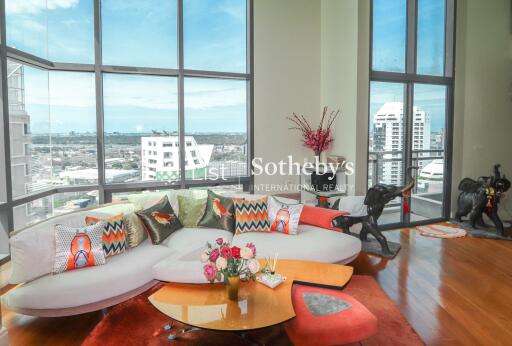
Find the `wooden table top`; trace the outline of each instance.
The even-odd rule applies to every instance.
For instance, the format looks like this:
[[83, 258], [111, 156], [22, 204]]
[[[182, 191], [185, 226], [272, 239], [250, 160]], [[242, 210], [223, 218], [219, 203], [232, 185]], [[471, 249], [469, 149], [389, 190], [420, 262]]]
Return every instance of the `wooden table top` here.
[[168, 283], [149, 297], [150, 302], [161, 312], [174, 319], [188, 325], [205, 329], [232, 331], [244, 331], [267, 327], [281, 323], [296, 316], [292, 306], [291, 289], [294, 282], [309, 283], [341, 288], [347, 284], [353, 274], [353, 268], [347, 266], [306, 261], [286, 260], [279, 260], [276, 269], [278, 273], [287, 277], [286, 281], [273, 289], [254, 281], [240, 283], [239, 296], [238, 301], [232, 301], [228, 299], [226, 288], [223, 283], [207, 284], [190, 284]]

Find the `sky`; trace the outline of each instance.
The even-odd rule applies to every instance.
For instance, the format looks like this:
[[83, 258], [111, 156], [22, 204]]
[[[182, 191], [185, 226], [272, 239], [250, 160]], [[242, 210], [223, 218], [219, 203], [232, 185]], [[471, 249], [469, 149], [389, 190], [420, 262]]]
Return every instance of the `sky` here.
[[[406, 12], [406, 0], [374, 0], [373, 43], [373, 69], [381, 71], [405, 72]], [[418, 0], [417, 74], [444, 75], [444, 34], [445, 4], [444, 0]], [[432, 131], [436, 132], [445, 127], [446, 88], [443, 86], [415, 84], [414, 105], [430, 114], [432, 121]], [[370, 127], [372, 123], [374, 115], [385, 102], [393, 101], [404, 102], [404, 85], [400, 83], [390, 83], [372, 82], [370, 88]]]
[[[94, 64], [93, 33], [93, 0], [6, 0], [8, 45], [52, 61]], [[102, 12], [103, 64], [110, 65], [167, 68], [177, 68], [176, 0], [102, 0]], [[246, 72], [246, 13], [245, 0], [184, 0], [184, 22], [185, 68], [229, 72]], [[95, 110], [94, 75], [90, 73], [48, 72], [25, 66], [25, 87], [26, 109], [31, 117], [32, 133], [46, 133], [51, 126], [52, 133], [95, 132]], [[153, 130], [177, 131], [177, 112], [177, 79], [172, 77], [144, 76], [104, 74], [105, 131], [109, 132], [144, 133]], [[187, 133], [208, 132], [246, 132], [246, 81], [187, 78], [185, 82], [185, 125]]]
[[[83, 63], [93, 63], [93, 0], [6, 0], [8, 45], [53, 61]], [[169, 68], [177, 68], [176, 0], [102, 0], [103, 64], [114, 65]], [[184, 0], [184, 51], [186, 68], [217, 71], [246, 72], [246, 16], [245, 0]], [[177, 131], [177, 80], [172, 77], [162, 77], [104, 74], [105, 128], [107, 132], [149, 132], [153, 130]], [[94, 75], [86, 73], [48, 72], [26, 67], [25, 80], [27, 110], [31, 117], [33, 133], [44, 132], [49, 128], [55, 133], [95, 131]], [[246, 82], [188, 78], [185, 82], [185, 124], [187, 133], [206, 132], [243, 132], [246, 128]], [[406, 0], [374, 0], [373, 69], [378, 70], [404, 72], [405, 65]], [[443, 74], [444, 30], [444, 0], [418, 0], [418, 73], [439, 75]], [[431, 114], [433, 131], [439, 131], [444, 125], [445, 87], [417, 85], [414, 104]], [[403, 100], [403, 85], [372, 83], [370, 100], [371, 118], [383, 102]]]

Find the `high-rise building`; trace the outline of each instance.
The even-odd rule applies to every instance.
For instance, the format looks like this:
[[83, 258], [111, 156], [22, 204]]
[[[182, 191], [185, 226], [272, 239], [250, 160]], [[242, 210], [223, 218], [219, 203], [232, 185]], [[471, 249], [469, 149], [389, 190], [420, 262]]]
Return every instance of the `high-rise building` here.
[[[387, 102], [378, 110], [374, 117], [373, 124], [373, 132], [372, 151], [377, 153], [376, 171], [379, 182], [387, 184], [398, 185], [403, 184], [403, 156], [404, 134], [406, 133], [404, 129], [404, 114], [402, 102]], [[430, 153], [421, 151], [430, 150], [431, 138], [430, 139], [431, 125], [431, 119], [429, 114], [415, 106], [413, 109], [413, 125], [412, 146], [413, 152], [416, 152], [415, 156], [419, 158], [418, 165], [420, 168], [429, 162], [421, 161], [421, 157], [426, 157]]]
[[26, 194], [31, 180], [30, 154], [31, 146], [30, 118], [25, 109], [24, 73], [22, 64], [12, 62], [8, 61], [7, 69], [8, 75], [9, 124], [10, 138], [10, 146], [12, 173], [13, 195], [18, 196]]
[[[172, 180], [179, 179], [180, 174], [179, 163], [179, 136], [151, 136], [151, 137], [141, 137], [141, 150], [142, 164], [141, 171], [143, 180]], [[208, 177], [208, 168], [214, 147], [214, 145], [198, 145], [193, 136], [185, 136], [185, 171], [187, 179], [199, 179]]]

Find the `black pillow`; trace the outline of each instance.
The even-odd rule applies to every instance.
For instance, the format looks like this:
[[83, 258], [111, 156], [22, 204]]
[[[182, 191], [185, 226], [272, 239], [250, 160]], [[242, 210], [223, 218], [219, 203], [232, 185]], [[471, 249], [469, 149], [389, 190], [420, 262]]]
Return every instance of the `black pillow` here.
[[232, 198], [223, 197], [208, 189], [208, 195], [206, 209], [204, 216], [198, 225], [200, 227], [217, 228], [226, 230], [234, 233], [235, 227], [234, 203]]
[[158, 203], [147, 209], [136, 212], [145, 227], [152, 242], [155, 245], [161, 244], [165, 239], [175, 231], [181, 229], [183, 226], [170, 204], [166, 195]]

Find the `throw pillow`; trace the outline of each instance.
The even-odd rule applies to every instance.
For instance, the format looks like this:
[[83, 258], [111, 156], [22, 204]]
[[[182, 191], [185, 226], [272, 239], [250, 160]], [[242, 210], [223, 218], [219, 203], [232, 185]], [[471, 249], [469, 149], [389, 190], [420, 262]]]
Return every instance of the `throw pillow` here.
[[76, 269], [105, 264], [105, 255], [103, 251], [103, 246], [102, 237], [105, 225], [102, 221], [90, 226], [76, 228], [60, 225], [55, 225], [55, 239], [56, 249], [53, 272], [55, 274]]
[[271, 232], [278, 232], [286, 234], [293, 234], [293, 235], [298, 233], [298, 227], [301, 213], [303, 208], [303, 204], [289, 204], [283, 203], [271, 196], [268, 206], [268, 212], [271, 225]]
[[86, 216], [85, 221], [87, 225], [91, 225], [95, 224], [99, 222], [104, 222], [104, 229], [102, 237], [103, 245], [103, 249], [106, 257], [117, 255], [125, 252], [127, 244], [126, 243], [126, 228], [125, 224], [123, 220], [124, 212], [115, 216], [103, 218], [90, 216]]
[[130, 213], [123, 217], [123, 220], [126, 226], [127, 240], [127, 244], [128, 248], [133, 248], [137, 246], [141, 243], [147, 238], [147, 234], [141, 221], [138, 216], [134, 213]]
[[270, 232], [270, 222], [268, 217], [267, 196], [262, 198], [253, 200], [249, 200], [238, 198], [233, 199], [235, 206], [235, 215], [236, 219], [235, 226], [235, 233], [238, 234], [249, 232]]
[[208, 190], [208, 194], [205, 214], [199, 224], [200, 227], [215, 228], [223, 229], [234, 233], [235, 226], [234, 209], [234, 204], [233, 199], [221, 196], [210, 190]]
[[178, 195], [178, 200], [179, 208], [180, 212], [179, 217], [180, 222], [182, 223], [184, 227], [196, 227], [201, 220], [205, 212], [207, 199], [204, 198], [200, 199], [192, 197]]
[[164, 196], [158, 203], [151, 207], [141, 211], [136, 212], [143, 224], [153, 244], [156, 245], [160, 244], [175, 231], [181, 229], [183, 226], [170, 204], [167, 196]]
[[349, 215], [349, 213], [330, 209], [305, 205], [300, 216], [300, 224], [305, 224], [322, 228], [340, 232], [345, 230], [339, 227], [335, 227], [334, 222], [338, 217], [342, 216]]

